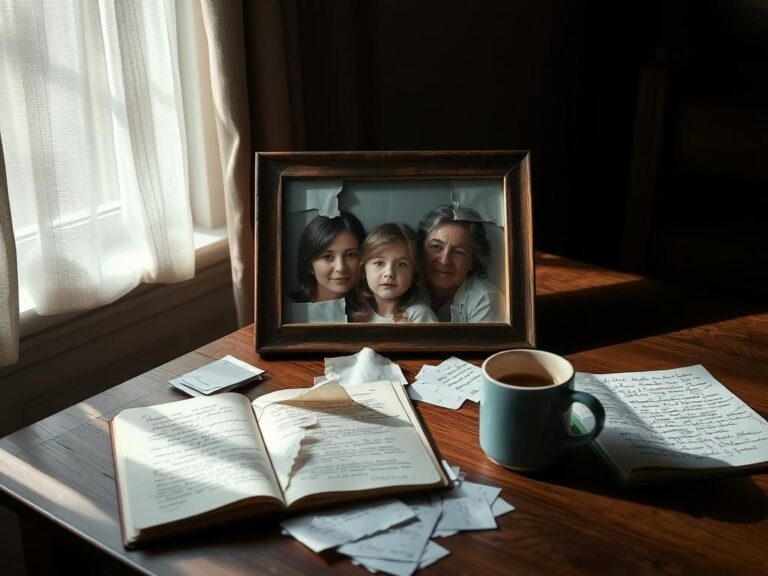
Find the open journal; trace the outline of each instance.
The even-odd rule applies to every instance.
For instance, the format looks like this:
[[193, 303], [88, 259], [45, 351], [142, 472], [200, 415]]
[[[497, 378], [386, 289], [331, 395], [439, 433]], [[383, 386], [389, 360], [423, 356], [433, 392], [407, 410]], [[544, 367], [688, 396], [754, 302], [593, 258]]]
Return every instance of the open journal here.
[[[595, 395], [605, 407], [606, 418], [603, 430], [591, 444], [596, 453], [606, 462], [623, 486], [719, 475], [768, 468], [768, 422], [722, 385], [701, 364], [690, 367], [656, 371], [594, 375], [577, 373], [575, 388]], [[591, 428], [591, 414], [574, 404], [573, 423], [582, 431]]]
[[110, 423], [124, 543], [127, 547], [146, 541], [249, 515], [299, 510], [366, 498], [448, 487], [450, 482], [404, 390], [399, 382], [383, 381], [344, 387], [332, 381], [313, 388], [284, 390], [264, 395], [250, 403], [247, 397], [234, 392], [121, 411]]

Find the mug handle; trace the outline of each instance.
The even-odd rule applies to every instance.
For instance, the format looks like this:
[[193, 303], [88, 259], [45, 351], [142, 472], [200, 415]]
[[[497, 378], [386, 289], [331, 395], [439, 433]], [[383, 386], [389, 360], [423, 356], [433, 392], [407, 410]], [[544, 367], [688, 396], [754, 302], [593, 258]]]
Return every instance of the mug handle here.
[[595, 421], [594, 427], [590, 432], [576, 436], [567, 435], [562, 445], [566, 448], [570, 448], [580, 446], [586, 444], [595, 438], [603, 428], [605, 419], [605, 412], [603, 407], [599, 400], [592, 395], [581, 391], [571, 391], [570, 396], [571, 404], [577, 402], [582, 404], [588, 408], [593, 414]]

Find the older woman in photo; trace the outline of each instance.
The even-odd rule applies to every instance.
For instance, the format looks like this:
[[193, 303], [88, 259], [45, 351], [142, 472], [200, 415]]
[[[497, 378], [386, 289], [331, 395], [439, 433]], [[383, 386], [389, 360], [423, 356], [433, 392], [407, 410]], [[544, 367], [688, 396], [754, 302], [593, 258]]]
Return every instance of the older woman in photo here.
[[433, 209], [418, 223], [418, 244], [430, 299], [430, 305], [440, 321], [467, 323], [490, 322], [506, 322], [504, 296], [495, 285], [485, 279], [491, 257], [491, 250], [480, 215], [474, 209], [462, 207], [458, 210], [448, 205], [440, 205]]

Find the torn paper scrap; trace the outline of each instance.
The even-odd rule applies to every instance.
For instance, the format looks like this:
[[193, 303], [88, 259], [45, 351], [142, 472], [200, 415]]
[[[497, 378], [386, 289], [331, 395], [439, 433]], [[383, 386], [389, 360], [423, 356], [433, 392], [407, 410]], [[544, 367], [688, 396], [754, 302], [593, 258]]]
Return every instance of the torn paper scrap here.
[[430, 540], [428, 543], [420, 560], [418, 568], [423, 569], [430, 565], [447, 556], [451, 553], [449, 550]]
[[493, 503], [491, 507], [492, 512], [494, 517], [498, 517], [507, 513], [515, 510], [515, 507], [511, 504], [499, 497]]
[[407, 576], [419, 569], [423, 569], [431, 565], [450, 554], [449, 550], [431, 540], [427, 544], [422, 555], [417, 563], [402, 562], [398, 562], [390, 560], [361, 558], [355, 559], [354, 563], [361, 565], [371, 572], [375, 573], [379, 571], [400, 576], [400, 575]]
[[489, 506], [493, 504], [499, 496], [501, 492], [501, 488], [467, 481], [461, 483], [461, 490], [466, 494], [475, 497], [481, 497], [485, 499]]
[[396, 576], [409, 576], [415, 572], [419, 566], [419, 562], [415, 561], [411, 562], [372, 558], [364, 558], [360, 557], [354, 559], [357, 563], [373, 573], [382, 572]]
[[403, 384], [408, 384], [399, 366], [387, 358], [378, 354], [373, 349], [365, 347], [354, 355], [329, 358], [325, 358], [325, 375], [337, 378], [342, 386], [387, 380], [398, 381]]
[[432, 505], [427, 498], [420, 498], [421, 502], [411, 501], [410, 506], [416, 518], [412, 521], [385, 531], [341, 546], [338, 551], [346, 555], [357, 558], [373, 558], [415, 562], [419, 560], [438, 520], [441, 512], [441, 506]]
[[431, 384], [417, 380], [408, 387], [408, 394], [411, 399], [450, 409], [455, 410], [461, 407], [466, 399], [465, 396], [439, 384]]
[[[424, 364], [417, 374], [416, 376], [416, 380], [430, 381], [436, 379], [441, 374], [437, 366], [435, 366]], [[434, 376], [431, 379], [430, 376]]]
[[[502, 190], [499, 181], [489, 180], [455, 180], [450, 182], [451, 190], [451, 199], [455, 208], [457, 220], [492, 222], [500, 227], [504, 227], [504, 210]], [[475, 211], [478, 216], [464, 210], [468, 208]]]
[[348, 319], [346, 313], [346, 300], [342, 298], [318, 302], [288, 302], [286, 305], [286, 316], [285, 323], [347, 323]]
[[340, 216], [338, 204], [338, 195], [341, 193], [343, 186], [342, 182], [332, 188], [328, 187], [328, 183], [324, 183], [321, 187], [308, 187], [306, 192], [307, 194], [307, 204], [308, 208], [317, 208], [319, 216], [324, 216], [331, 218]]
[[417, 376], [418, 381], [428, 384], [435, 384], [448, 388], [474, 402], [479, 402], [481, 397], [481, 387], [482, 372], [481, 368], [456, 357], [451, 357], [437, 366], [428, 369], [424, 366]]
[[493, 529], [497, 527], [496, 521], [486, 500], [481, 497], [474, 497], [469, 495], [459, 498], [443, 498], [443, 512], [437, 526], [437, 530], [480, 530]]
[[377, 574], [379, 573], [377, 569], [367, 567], [362, 564], [356, 560], [355, 559], [351, 559], [351, 563], [356, 566], [366, 569], [369, 573], [373, 574]]
[[409, 506], [396, 499], [390, 499], [376, 504], [359, 506], [291, 518], [281, 522], [281, 527], [307, 547], [316, 553], [369, 535], [384, 530], [412, 519], [415, 515]]
[[317, 210], [319, 216], [325, 216], [331, 218], [339, 216], [338, 197], [343, 188], [343, 180], [317, 180], [289, 179], [287, 186], [285, 198], [285, 213], [304, 212], [310, 210]]

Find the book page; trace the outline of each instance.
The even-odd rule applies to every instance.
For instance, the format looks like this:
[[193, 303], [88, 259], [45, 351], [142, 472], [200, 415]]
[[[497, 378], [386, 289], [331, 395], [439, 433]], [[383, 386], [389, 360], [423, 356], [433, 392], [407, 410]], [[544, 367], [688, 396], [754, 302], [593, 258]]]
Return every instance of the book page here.
[[311, 389], [285, 390], [260, 397], [253, 402], [259, 424], [286, 500], [289, 505], [304, 496], [326, 492], [353, 491], [395, 486], [434, 485], [442, 479], [431, 451], [411, 421], [403, 402], [395, 387], [403, 388], [399, 383], [387, 381], [344, 387], [332, 381]]
[[127, 409], [116, 416], [112, 424], [119, 484], [126, 527], [139, 530], [187, 518], [256, 495], [270, 496], [282, 500], [247, 398], [238, 394], [222, 394], [212, 397], [203, 397], [147, 407]]
[[575, 388], [593, 394], [602, 402], [606, 412], [605, 426], [596, 441], [626, 477], [631, 469], [646, 467], [661, 467], [701, 469], [748, 465], [768, 461], [768, 423], [720, 383], [701, 365], [691, 367], [656, 371], [594, 375], [578, 373]]

